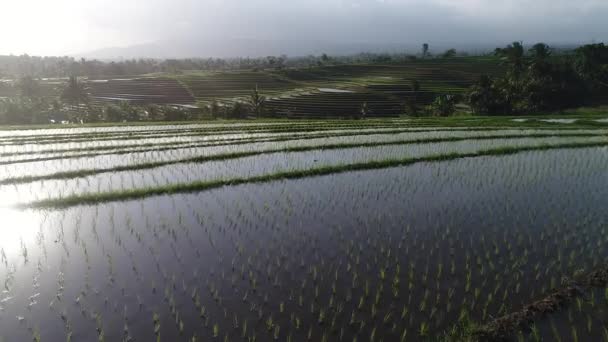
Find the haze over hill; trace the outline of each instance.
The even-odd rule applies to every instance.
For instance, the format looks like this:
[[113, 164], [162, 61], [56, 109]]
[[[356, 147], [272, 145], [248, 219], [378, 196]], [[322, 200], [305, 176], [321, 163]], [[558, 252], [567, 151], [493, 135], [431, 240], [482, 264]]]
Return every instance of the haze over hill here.
[[[284, 54], [292, 56], [320, 55], [324, 53], [331, 55], [350, 55], [364, 52], [377, 53], [405, 53], [415, 54], [420, 52], [422, 42], [418, 43], [347, 41], [305, 40], [275, 40], [235, 38], [231, 39], [215, 40], [211, 39], [202, 41], [189, 40], [175, 41], [161, 41], [152, 43], [132, 45], [123, 47], [112, 47], [99, 49], [82, 53], [70, 54], [75, 57], [91, 59], [114, 60], [138, 58], [156, 58], [160, 59], [208, 57], [217, 58], [278, 56]], [[480, 53], [495, 49], [495, 44], [462, 44], [451, 44], [447, 42], [431, 44], [431, 51], [437, 52], [456, 47], [460, 51]]]
[[514, 40], [522, 40], [530, 43], [540, 41], [551, 43], [582, 43], [605, 39], [607, 34], [605, 19], [608, 15], [608, 2], [601, 0], [536, 0], [532, 2], [521, 0], [501, 1], [483, 0], [292, 0], [288, 6], [280, 0], [213, 0], [205, 1], [191, 0], [103, 1], [59, 0], [55, 1], [23, 0], [3, 4], [3, 19], [0, 23], [0, 29], [4, 34], [0, 54], [61, 55], [85, 56], [94, 58], [137, 57], [163, 57], [250, 56], [286, 54], [292, 56], [320, 53], [346, 54], [364, 51], [387, 51], [417, 48], [426, 41], [436, 48], [495, 47]]

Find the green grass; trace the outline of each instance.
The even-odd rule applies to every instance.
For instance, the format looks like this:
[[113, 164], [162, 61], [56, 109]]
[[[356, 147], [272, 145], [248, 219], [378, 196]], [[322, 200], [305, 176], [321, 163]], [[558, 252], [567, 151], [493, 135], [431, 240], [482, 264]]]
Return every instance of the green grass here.
[[333, 166], [324, 166], [310, 169], [279, 172], [272, 174], [243, 178], [235, 178], [223, 180], [205, 181], [170, 185], [158, 187], [125, 190], [77, 195], [61, 198], [42, 200], [20, 205], [21, 208], [64, 208], [72, 206], [138, 199], [154, 196], [197, 192], [219, 188], [225, 186], [260, 183], [280, 180], [295, 179], [341, 173], [353, 171], [370, 170], [410, 165], [423, 162], [427, 163], [486, 156], [501, 156], [530, 151], [538, 151], [556, 149], [569, 149], [599, 147], [608, 146], [608, 142], [595, 142], [591, 143], [568, 143], [553, 145], [549, 145], [514, 147], [504, 147], [468, 153], [451, 153], [415, 158], [391, 159]]

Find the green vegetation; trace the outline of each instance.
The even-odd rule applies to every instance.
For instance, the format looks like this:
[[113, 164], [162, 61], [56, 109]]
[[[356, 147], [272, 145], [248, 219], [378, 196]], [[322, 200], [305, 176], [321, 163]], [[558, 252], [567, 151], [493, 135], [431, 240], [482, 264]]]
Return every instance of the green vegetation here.
[[[605, 314], [608, 307], [605, 269], [608, 241], [602, 204], [608, 195], [605, 172], [608, 161], [608, 125], [605, 113], [598, 109], [587, 113], [578, 109], [562, 116], [498, 117], [453, 116], [393, 119], [321, 120], [225, 120], [146, 126], [130, 123], [109, 127], [103, 124], [59, 129], [55, 126], [0, 131], [0, 215], [8, 228], [0, 241], [0, 279], [4, 287], [0, 297], [0, 340], [104, 340], [275, 341], [485, 341], [505, 337], [511, 339], [601, 341], [606, 336]], [[254, 93], [242, 103], [265, 103]], [[372, 107], [359, 106], [365, 114]], [[438, 112], [446, 104], [437, 102]]]
[[[0, 97], [8, 97], [0, 103], [0, 124], [33, 124], [69, 122], [74, 123], [158, 121], [181, 121], [224, 118], [239, 119], [267, 117], [282, 118], [363, 118], [409, 116], [448, 116], [457, 114], [504, 115], [520, 115], [561, 111], [582, 106], [598, 106], [606, 103], [605, 95], [608, 82], [606, 72], [608, 48], [603, 44], [589, 44], [571, 51], [554, 51], [544, 43], [533, 44], [527, 51], [522, 43], [516, 42], [506, 47], [496, 49], [494, 56], [463, 56], [450, 49], [441, 55], [431, 56], [423, 46], [421, 57], [397, 55], [365, 55], [346, 57], [317, 57], [297, 58], [273, 57], [233, 61], [207, 60], [165, 61], [131, 61], [107, 66], [100, 62], [86, 61], [71, 61], [70, 72], [54, 70], [56, 79], [37, 79], [53, 68], [42, 71], [32, 65], [32, 74], [13, 74], [13, 81], [1, 84]], [[16, 57], [11, 63], [23, 62], [39, 64], [24, 57]], [[50, 63], [66, 63], [65, 59], [49, 59]]]
[[266, 182], [284, 179], [291, 179], [316, 176], [353, 171], [378, 169], [390, 167], [404, 166], [422, 162], [436, 162], [467, 158], [486, 156], [495, 156], [506, 155], [529, 151], [539, 151], [553, 149], [571, 149], [608, 146], [608, 142], [594, 142], [592, 143], [570, 143], [524, 147], [506, 147], [481, 151], [472, 153], [456, 153], [435, 155], [426, 157], [376, 161], [354, 164], [335, 166], [322, 167], [305, 170], [289, 171], [266, 175], [247, 178], [238, 178], [206, 182], [197, 182], [186, 184], [180, 184], [156, 188], [138, 189], [115, 192], [79, 195], [57, 199], [45, 200], [29, 203], [24, 207], [39, 208], [51, 208], [66, 207], [85, 204], [91, 204], [142, 198], [152, 196], [173, 194], [178, 193], [203, 191], [229, 185], [233, 186], [241, 184]]
[[478, 84], [473, 87], [468, 96], [473, 111], [478, 114], [493, 115], [525, 114], [532, 112], [554, 111], [577, 107], [587, 104], [596, 103], [607, 90], [608, 71], [608, 47], [603, 44], [596, 44], [586, 45], [575, 50], [573, 55], [564, 55], [552, 56], [551, 49], [546, 45], [541, 43], [534, 45], [526, 56], [522, 43], [516, 42], [506, 47], [497, 49], [496, 53], [508, 68], [506, 75], [492, 80], [486, 76], [482, 76]]
[[[61, 172], [39, 176], [24, 176], [11, 178], [11, 177], [0, 180], [0, 185], [24, 183], [56, 179], [69, 179], [79, 177], [84, 177], [101, 173], [116, 172], [147, 169], [170, 165], [188, 163], [199, 163], [213, 161], [217, 161], [247, 157], [265, 154], [279, 153], [300, 152], [319, 150], [335, 150], [348, 148], [371, 147], [398, 145], [404, 145], [461, 141], [476, 140], [508, 139], [529, 138], [558, 137], [587, 137], [608, 136], [608, 133], [593, 134], [583, 133], [561, 134], [547, 133], [549, 134], [537, 133], [539, 134], [487, 135], [460, 137], [432, 138], [412, 139], [358, 143], [323, 144], [311, 146], [294, 146], [282, 148], [273, 148], [256, 151], [249, 151], [202, 156], [159, 162], [140, 163], [124, 166], [120, 166], [104, 169], [97, 168], [88, 170], [84, 169], [76, 171]], [[58, 158], [38, 158], [40, 159], [29, 160], [26, 162], [52, 160]], [[218, 145], [206, 145], [206, 147], [213, 146], [218, 146], [235, 145], [235, 143]], [[125, 151], [125, 153], [132, 153], [132, 151]]]

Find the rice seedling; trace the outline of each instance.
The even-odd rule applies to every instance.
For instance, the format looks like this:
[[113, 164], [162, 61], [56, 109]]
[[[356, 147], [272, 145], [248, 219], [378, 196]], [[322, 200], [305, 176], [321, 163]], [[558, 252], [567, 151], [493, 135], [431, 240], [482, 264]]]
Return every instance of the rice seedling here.
[[[304, 131], [263, 128], [258, 137], [235, 137], [226, 129], [191, 151], [179, 150], [190, 143], [166, 139], [155, 155], [152, 137], [141, 129], [123, 145], [143, 145], [109, 149], [112, 140], [98, 140], [100, 151], [80, 145], [88, 136], [58, 137], [56, 143], [72, 139], [73, 154], [122, 152], [137, 151], [123, 163], [133, 170], [116, 172], [112, 158], [105, 167], [92, 159], [90, 165], [67, 162], [66, 181], [47, 179], [42, 184], [0, 185], [1, 189], [19, 193], [20, 202], [30, 203], [45, 210], [22, 209], [36, 221], [34, 232], [16, 235], [13, 245], [0, 242], [0, 277], [5, 280], [5, 293], [0, 294], [0, 307], [24, 318], [20, 328], [0, 322], [0, 337], [10, 336], [20, 340], [56, 335], [58, 328], [68, 340], [80, 336], [88, 340], [162, 340], [185, 340], [400, 341], [438, 338], [455, 327], [466, 310], [475, 322], [492, 322], [572, 281], [603, 265], [608, 238], [600, 209], [582, 203], [602, 203], [605, 194], [603, 131], [482, 130], [418, 127], [419, 133], [404, 124], [383, 123], [387, 128], [338, 125], [319, 133], [312, 123]], [[608, 304], [608, 293], [604, 288], [572, 300], [571, 312], [558, 311], [555, 321], [572, 322], [573, 329], [538, 321], [527, 338], [601, 340], [606, 336], [604, 324], [594, 319]], [[49, 312], [60, 317], [58, 326], [27, 330], [42, 313], [39, 303], [49, 303]], [[296, 159], [280, 158], [268, 165], [272, 152], [302, 158], [337, 158], [335, 164], [324, 161], [285, 166]], [[252, 155], [194, 163], [178, 163], [191, 157], [235, 156], [243, 151]], [[62, 164], [54, 161], [50, 168], [31, 175], [50, 178]], [[223, 162], [240, 168], [239, 173], [211, 168]], [[7, 178], [18, 179], [26, 169], [11, 168]], [[104, 136], [94, 131], [89, 138], [118, 138], [128, 133]], [[136, 323], [143, 318], [152, 316], [152, 326]], [[147, 163], [168, 164], [152, 169], [140, 168]], [[60, 157], [43, 151], [32, 158]], [[94, 173], [79, 180], [79, 170], [89, 170]], [[14, 147], [0, 153], [26, 153]], [[190, 135], [212, 133], [203, 129]], [[331, 142], [313, 141], [325, 137]], [[257, 163], [267, 165], [256, 171]], [[42, 188], [48, 195], [36, 194]]]

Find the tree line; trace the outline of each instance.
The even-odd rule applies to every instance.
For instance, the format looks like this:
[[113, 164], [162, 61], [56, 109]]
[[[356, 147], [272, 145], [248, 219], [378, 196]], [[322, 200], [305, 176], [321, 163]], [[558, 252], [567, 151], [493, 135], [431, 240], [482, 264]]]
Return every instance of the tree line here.
[[217, 118], [242, 119], [252, 116], [260, 117], [273, 115], [272, 111], [268, 111], [266, 107], [266, 99], [256, 86], [247, 98], [229, 103], [222, 103], [218, 101], [213, 101], [198, 108], [175, 105], [135, 104], [128, 101], [123, 101], [111, 103], [91, 103], [88, 86], [78, 78], [72, 75], [58, 91], [57, 96], [43, 96], [39, 83], [35, 79], [28, 77], [21, 78], [16, 85], [16, 95], [0, 99], [0, 124], [18, 125], [60, 123], [128, 122], [137, 121], [175, 121], [196, 120], [204, 118]]
[[[411, 94], [404, 102], [404, 113], [411, 116], [449, 116], [455, 114], [458, 104], [466, 104], [472, 113], [482, 115], [513, 115], [559, 111], [565, 109], [597, 104], [608, 97], [608, 46], [601, 43], [584, 45], [568, 53], [557, 53], [543, 42], [526, 49], [521, 42], [515, 42], [505, 47], [495, 49], [494, 54], [504, 66], [506, 71], [503, 75], [493, 77], [483, 75], [465, 94], [440, 94], [428, 107], [419, 106], [420, 83], [414, 79], [411, 83]], [[274, 112], [266, 107], [266, 100], [257, 86], [247, 99], [224, 103], [213, 101], [196, 110], [178, 106], [134, 105], [128, 102], [113, 103], [102, 105], [92, 105], [89, 96], [89, 89], [77, 76], [73, 75], [51, 96], [41, 89], [41, 84], [32, 76], [21, 77], [13, 86], [0, 81], [0, 93], [11, 95], [0, 99], [0, 124], [43, 124], [51, 122], [93, 122], [106, 121], [110, 122], [147, 120], [156, 121], [194, 120], [203, 117], [245, 118], [251, 116], [277, 116]], [[371, 112], [364, 102], [355, 117], [364, 119]], [[284, 65], [286, 59], [266, 59], [262, 62], [277, 67]], [[421, 58], [431, 58], [429, 47], [426, 43], [422, 49]], [[44, 65], [54, 65], [65, 59], [50, 57]], [[322, 63], [332, 63], [332, 57], [324, 55], [319, 58]], [[447, 51], [439, 58], [452, 58], [454, 51]], [[379, 55], [370, 55], [369, 58], [379, 58]]]
[[[584, 45], [571, 51], [558, 53], [545, 43], [538, 43], [526, 49], [522, 42], [514, 42], [505, 47], [495, 49], [494, 54], [506, 70], [503, 75], [497, 76], [481, 75], [478, 81], [463, 94], [440, 94], [426, 107], [419, 106], [416, 96], [421, 90], [418, 81], [412, 81], [411, 90], [413, 97], [406, 99], [404, 112], [411, 116], [450, 116], [455, 114], [459, 103], [467, 106], [470, 113], [480, 115], [520, 115], [556, 112], [583, 106], [605, 105], [608, 100], [608, 45], [601, 43]], [[423, 56], [428, 50], [426, 44], [423, 48]]]
[[[208, 71], [243, 70], [251, 70], [314, 67], [328, 65], [339, 65], [361, 63], [379, 63], [402, 62], [431, 57], [428, 44], [425, 44], [422, 52], [417, 54], [395, 53], [362, 53], [345, 56], [330, 56], [326, 54], [295, 57], [281, 56], [222, 58], [153, 59], [147, 58], [106, 61], [91, 59], [67, 57], [42, 57], [25, 55], [15, 56], [0, 56], [0, 79], [15, 79], [23, 77], [42, 78], [63, 78], [71, 76], [76, 76], [92, 78], [108, 76], [129, 76], [163, 72], [176, 73], [195, 70]], [[438, 54], [435, 58], [451, 58], [457, 56], [465, 56], [467, 53], [457, 53], [455, 49], [450, 49], [442, 54]]]
[[601, 43], [581, 46], [569, 54], [554, 54], [549, 46], [543, 43], [539, 43], [526, 50], [521, 42], [515, 42], [505, 47], [496, 49], [495, 54], [508, 69], [502, 77], [482, 76], [466, 95], [465, 99], [473, 113], [487, 115], [504, 115], [560, 111], [564, 109], [597, 104], [608, 94], [608, 46]]

